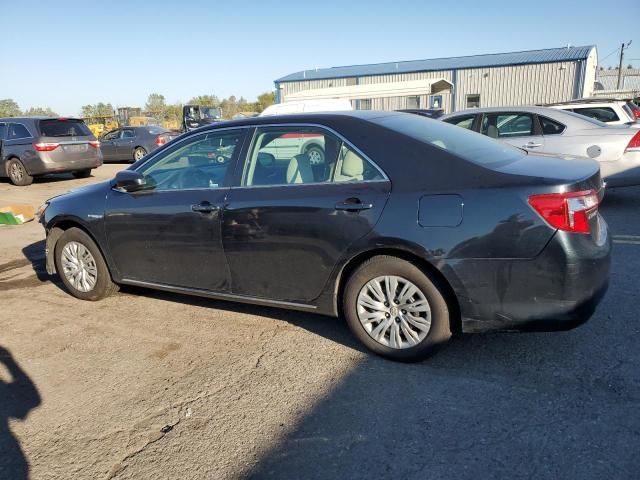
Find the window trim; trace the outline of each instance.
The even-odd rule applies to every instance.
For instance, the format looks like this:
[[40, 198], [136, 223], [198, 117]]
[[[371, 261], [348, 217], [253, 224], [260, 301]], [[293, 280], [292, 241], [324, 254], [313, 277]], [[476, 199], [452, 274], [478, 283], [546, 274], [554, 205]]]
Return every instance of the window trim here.
[[[266, 188], [295, 187], [310, 187], [324, 185], [349, 185], [365, 183], [391, 182], [389, 178], [382, 168], [381, 168], [369, 157], [349, 141], [345, 137], [328, 126], [310, 123], [272, 123], [267, 124], [255, 124], [250, 127], [253, 128], [251, 140], [242, 160], [243, 164], [240, 168], [240, 175], [233, 180], [234, 184], [229, 187], [232, 189]], [[382, 175], [383, 179], [377, 180], [357, 180], [345, 182], [335, 182], [332, 180], [323, 182], [305, 183], [290, 183], [267, 185], [242, 185], [243, 180], [251, 153], [255, 144], [257, 130], [260, 128], [267, 128], [269, 127], [300, 127], [324, 129], [337, 137], [345, 144], [369, 163]]]
[[[481, 99], [481, 94], [479, 93], [474, 93], [472, 94], [466, 94], [465, 97], [465, 109], [478, 108], [482, 108]], [[469, 101], [469, 97], [475, 97], [477, 96], [478, 98], [478, 106], [470, 107], [468, 103]]]
[[[234, 172], [238, 161], [243, 152], [242, 152], [246, 138], [246, 131], [251, 126], [237, 126], [233, 127], [216, 128], [189, 135], [172, 145], [168, 144], [170, 149], [195, 138], [208, 135], [213, 133], [222, 132], [230, 130], [238, 130], [241, 135], [242, 142], [237, 149], [237, 157], [235, 149], [224, 179], [224, 185], [216, 187], [200, 188], [169, 189], [161, 190], [152, 189], [151, 192], [156, 193], [168, 193], [194, 191], [212, 191], [231, 188], [229, 183], [233, 183]], [[151, 160], [155, 160], [154, 163], [164, 158], [164, 154], [157, 159], [158, 155], [169, 148], [163, 148], [152, 152], [154, 153], [143, 158], [152, 157], [134, 168], [129, 168], [133, 171], [143, 173], [138, 170], [146, 166]], [[143, 191], [130, 193], [130, 195], [150, 193]], [[117, 191], [114, 186], [112, 190]], [[175, 151], [183, 147], [178, 147]]]

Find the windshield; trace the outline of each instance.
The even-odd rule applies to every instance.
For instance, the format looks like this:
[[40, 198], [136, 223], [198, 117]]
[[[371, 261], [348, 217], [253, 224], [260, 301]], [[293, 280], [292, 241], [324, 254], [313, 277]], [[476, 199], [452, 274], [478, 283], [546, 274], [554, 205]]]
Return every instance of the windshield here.
[[201, 107], [200, 109], [201, 113], [201, 117], [204, 119], [217, 119], [221, 117], [221, 111], [219, 108], [215, 107]]
[[521, 150], [474, 132], [436, 120], [432, 120], [424, 117], [410, 114], [391, 116], [377, 118], [375, 122], [403, 134], [438, 148], [449, 152], [464, 159], [484, 166], [493, 167], [510, 163], [526, 156]]
[[41, 120], [39, 124], [39, 128], [42, 136], [49, 137], [84, 136], [91, 136], [92, 134], [86, 125], [81, 120], [55, 119], [49, 120]]

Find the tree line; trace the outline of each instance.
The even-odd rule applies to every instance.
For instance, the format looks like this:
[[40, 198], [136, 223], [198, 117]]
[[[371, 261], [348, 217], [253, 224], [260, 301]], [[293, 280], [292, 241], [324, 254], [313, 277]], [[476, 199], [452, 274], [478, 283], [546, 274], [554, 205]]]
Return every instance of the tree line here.
[[[234, 95], [221, 99], [215, 95], [200, 95], [192, 98], [186, 103], [217, 107], [221, 109], [222, 117], [228, 119], [241, 112], [254, 112], [259, 113], [275, 102], [275, 94], [271, 92], [265, 92], [257, 97], [257, 101], [251, 102], [242, 97], [238, 98]], [[176, 103], [167, 103], [165, 96], [158, 93], [152, 93], [148, 97], [143, 109], [143, 115], [152, 117], [157, 121], [181, 122], [182, 116], [182, 104]], [[33, 116], [59, 116], [50, 107], [32, 107], [27, 110], [21, 110], [17, 102], [12, 99], [2, 99], [0, 103], [0, 117]], [[90, 118], [109, 117], [114, 115], [114, 109], [111, 103], [100, 102], [82, 106], [79, 113], [82, 118]]]

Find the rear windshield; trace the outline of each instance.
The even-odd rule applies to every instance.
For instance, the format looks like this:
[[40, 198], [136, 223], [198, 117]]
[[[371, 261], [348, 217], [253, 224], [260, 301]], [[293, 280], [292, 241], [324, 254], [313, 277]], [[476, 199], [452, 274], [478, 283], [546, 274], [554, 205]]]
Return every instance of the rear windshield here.
[[53, 119], [51, 120], [41, 120], [39, 124], [39, 128], [42, 136], [49, 137], [89, 136], [93, 135], [86, 125], [81, 120], [65, 120]]
[[428, 144], [447, 151], [466, 160], [489, 167], [493, 167], [507, 164], [526, 156], [525, 152], [509, 145], [497, 141], [475, 132], [437, 120], [433, 120], [416, 115], [407, 114], [378, 118], [376, 122], [393, 130]]

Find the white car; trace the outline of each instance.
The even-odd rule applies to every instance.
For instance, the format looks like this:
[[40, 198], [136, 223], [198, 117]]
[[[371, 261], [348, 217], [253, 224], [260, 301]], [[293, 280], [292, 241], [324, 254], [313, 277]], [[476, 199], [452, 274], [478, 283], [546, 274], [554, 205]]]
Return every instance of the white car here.
[[510, 107], [478, 108], [457, 112], [440, 117], [442, 121], [472, 130], [536, 154], [554, 155], [568, 160], [579, 157], [596, 159], [600, 164], [602, 176], [610, 187], [640, 185], [640, 130], [626, 125], [609, 126], [595, 119], [563, 110], [533, 106]]
[[547, 107], [569, 111], [593, 118], [609, 125], [622, 125], [629, 124], [636, 128], [640, 128], [640, 108], [631, 101], [614, 99], [595, 98], [593, 99], [580, 99], [568, 102], [549, 104]]

